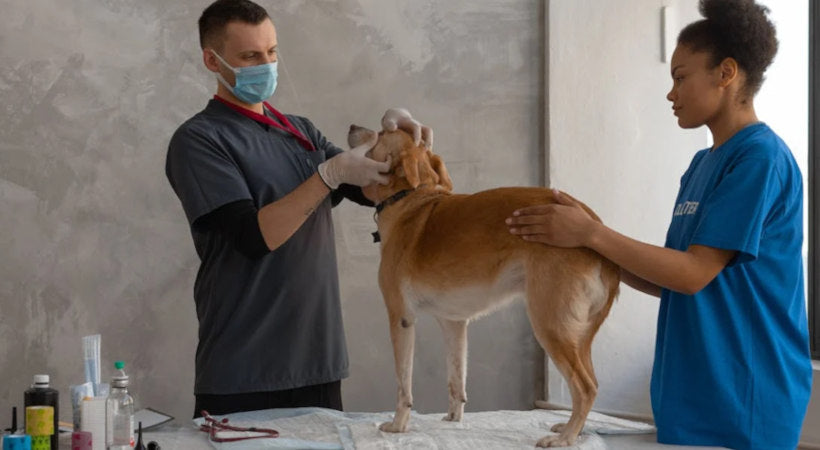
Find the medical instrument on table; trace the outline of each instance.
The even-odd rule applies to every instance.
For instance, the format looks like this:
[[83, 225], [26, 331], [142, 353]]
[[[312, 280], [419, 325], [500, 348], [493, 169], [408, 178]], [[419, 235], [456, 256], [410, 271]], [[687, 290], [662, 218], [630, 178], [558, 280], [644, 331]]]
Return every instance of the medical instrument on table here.
[[[213, 442], [232, 442], [250, 439], [265, 438], [278, 438], [279, 432], [273, 429], [256, 427], [241, 427], [229, 425], [227, 418], [223, 418], [219, 421], [211, 416], [206, 410], [200, 411], [205, 421], [205, 423], [200, 426], [200, 430], [209, 433], [209, 439]], [[221, 432], [243, 432], [260, 433], [259, 435], [222, 437], [217, 434]]]
[[137, 439], [134, 448], [134, 450], [147, 450], [146, 447], [143, 442], [142, 429], [142, 422], [138, 422], [138, 428]]
[[17, 407], [15, 406], [13, 407], [12, 408], [12, 418], [11, 427], [4, 430], [2, 431], [7, 432], [9, 433], [7, 434], [15, 434], [17, 431]]

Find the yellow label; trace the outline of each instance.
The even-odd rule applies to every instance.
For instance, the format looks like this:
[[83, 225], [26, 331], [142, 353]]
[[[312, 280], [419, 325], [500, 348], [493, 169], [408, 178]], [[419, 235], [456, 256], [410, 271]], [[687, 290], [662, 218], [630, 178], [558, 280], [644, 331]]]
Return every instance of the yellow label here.
[[55, 433], [54, 426], [54, 408], [51, 406], [30, 406], [26, 408], [26, 434], [33, 436], [49, 436]]

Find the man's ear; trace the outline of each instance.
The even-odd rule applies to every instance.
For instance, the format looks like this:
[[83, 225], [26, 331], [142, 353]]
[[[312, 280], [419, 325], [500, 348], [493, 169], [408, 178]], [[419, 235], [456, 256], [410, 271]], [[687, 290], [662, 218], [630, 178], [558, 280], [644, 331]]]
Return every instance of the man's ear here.
[[211, 48], [207, 47], [202, 49], [202, 53], [203, 63], [206, 67], [206, 68], [212, 72], [218, 72], [220, 63], [214, 54], [214, 52]]

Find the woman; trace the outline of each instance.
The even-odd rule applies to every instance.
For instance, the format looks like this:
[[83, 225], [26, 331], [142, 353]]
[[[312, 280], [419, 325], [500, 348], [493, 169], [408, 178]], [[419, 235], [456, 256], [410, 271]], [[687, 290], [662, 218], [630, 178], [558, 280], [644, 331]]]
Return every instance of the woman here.
[[770, 128], [757, 120], [753, 100], [778, 49], [774, 26], [767, 17], [768, 9], [750, 0], [700, 0], [701, 19], [682, 29], [670, 65], [674, 85], [667, 95], [681, 128], [709, 127], [715, 145], [697, 153], [683, 176], [664, 248], [633, 240], [595, 221], [566, 196], [556, 195], [557, 203], [518, 210], [507, 221], [511, 232], [529, 240], [562, 247], [588, 246], [621, 266], [623, 281], [638, 290], [661, 297], [651, 387], [652, 406], [660, 443], [721, 446], [737, 449], [794, 449], [797, 445], [811, 390], [811, 370], [802, 268], [802, 177], [789, 148]]

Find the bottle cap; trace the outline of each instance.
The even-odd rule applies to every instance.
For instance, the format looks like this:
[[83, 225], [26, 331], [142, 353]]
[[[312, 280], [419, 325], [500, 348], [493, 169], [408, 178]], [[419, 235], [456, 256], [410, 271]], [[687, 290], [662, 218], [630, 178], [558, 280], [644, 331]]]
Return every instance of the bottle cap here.
[[33, 376], [33, 384], [36, 385], [48, 385], [50, 380], [50, 379], [49, 375], [45, 374], [38, 374]]
[[123, 361], [115, 361], [115, 368], [118, 372], [112, 377], [112, 387], [127, 387], [129, 382], [129, 378], [125, 373], [123, 369], [125, 364]]

